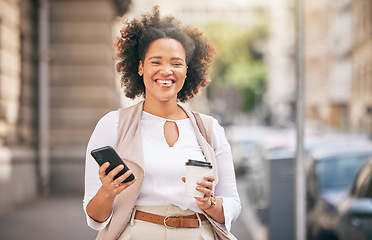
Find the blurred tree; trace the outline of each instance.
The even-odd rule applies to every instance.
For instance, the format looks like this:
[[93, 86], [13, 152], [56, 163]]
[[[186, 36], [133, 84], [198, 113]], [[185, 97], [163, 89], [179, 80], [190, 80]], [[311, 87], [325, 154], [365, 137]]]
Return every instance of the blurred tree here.
[[263, 24], [244, 31], [234, 26], [223, 23], [215, 23], [205, 26], [203, 30], [206, 35], [214, 45], [216, 49], [216, 54], [211, 75], [212, 80], [211, 84], [211, 88], [216, 87], [223, 88], [230, 87], [234, 87], [237, 91], [241, 93], [242, 98], [241, 110], [248, 112], [252, 111], [261, 102], [264, 89], [266, 88], [266, 68], [264, 62], [264, 47], [267, 36], [267, 25]]

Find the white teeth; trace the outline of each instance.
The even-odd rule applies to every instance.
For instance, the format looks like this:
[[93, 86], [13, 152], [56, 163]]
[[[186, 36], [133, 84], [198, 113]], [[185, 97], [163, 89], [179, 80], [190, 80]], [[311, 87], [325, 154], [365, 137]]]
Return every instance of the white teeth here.
[[172, 84], [172, 81], [170, 80], [157, 80], [158, 83], [163, 84]]

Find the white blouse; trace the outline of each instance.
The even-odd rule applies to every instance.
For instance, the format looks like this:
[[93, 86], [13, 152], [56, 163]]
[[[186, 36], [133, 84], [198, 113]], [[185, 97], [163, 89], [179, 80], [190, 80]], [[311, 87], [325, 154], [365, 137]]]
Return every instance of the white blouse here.
[[[143, 143], [145, 174], [136, 205], [141, 206], [163, 206], [174, 205], [179, 207], [184, 210], [188, 209], [198, 212], [203, 212], [197, 205], [193, 197], [186, 196], [185, 191], [185, 184], [181, 181], [185, 174], [185, 164], [188, 159], [200, 160], [204, 160], [204, 156], [198, 142], [190, 119], [174, 120], [165, 119], [148, 113], [143, 111], [141, 118], [141, 133]], [[230, 146], [226, 140], [223, 128], [214, 119], [213, 130], [213, 143], [218, 171], [219, 181], [214, 190], [216, 196], [223, 198], [223, 206], [225, 218], [225, 228], [230, 231], [232, 222], [239, 216], [241, 209], [241, 205], [236, 186], [235, 176]], [[97, 222], [89, 217], [86, 212], [86, 206], [96, 193], [101, 186], [98, 173], [98, 165], [90, 154], [90, 150], [107, 145], [115, 147], [118, 133], [119, 111], [112, 111], [101, 118], [92, 134], [88, 144], [86, 155], [85, 192], [83, 203], [84, 210], [86, 214], [88, 226], [96, 230], [101, 230], [107, 225], [111, 218], [111, 216], [103, 223]], [[179, 137], [173, 146], [169, 147], [164, 136], [164, 122], [171, 121], [176, 123], [179, 133]]]

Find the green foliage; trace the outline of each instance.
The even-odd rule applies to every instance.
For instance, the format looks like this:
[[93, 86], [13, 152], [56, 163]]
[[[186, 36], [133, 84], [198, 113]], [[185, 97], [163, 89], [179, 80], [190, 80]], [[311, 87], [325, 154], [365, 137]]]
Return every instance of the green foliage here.
[[232, 86], [240, 92], [243, 98], [242, 103], [242, 110], [246, 111], [250, 111], [261, 101], [263, 88], [264, 90], [266, 86], [266, 68], [263, 57], [263, 47], [267, 34], [267, 29], [265, 25], [255, 27], [247, 31], [243, 31], [233, 26], [221, 23], [216, 23], [205, 26], [203, 31], [210, 40], [216, 49], [216, 55], [213, 63], [211, 77], [212, 80], [211, 87], [221, 87]]

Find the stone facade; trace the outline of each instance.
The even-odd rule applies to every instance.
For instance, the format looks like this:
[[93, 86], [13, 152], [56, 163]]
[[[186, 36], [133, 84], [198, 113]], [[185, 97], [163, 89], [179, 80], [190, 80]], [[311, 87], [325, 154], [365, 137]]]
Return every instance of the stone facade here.
[[[336, 128], [344, 129], [348, 127], [347, 117], [352, 77], [352, 67], [350, 58], [352, 29], [351, 24], [351, 13], [350, 0], [334, 1], [329, 0], [317, 1], [304, 1], [304, 29], [305, 75], [305, 99], [307, 120]], [[268, 70], [268, 86], [265, 96], [265, 101], [269, 107], [273, 124], [281, 126], [293, 126], [295, 122], [296, 91], [298, 63], [296, 57], [297, 45], [296, 40], [298, 32], [296, 28], [298, 11], [295, 1], [289, 0], [270, 1], [270, 30], [268, 50], [266, 55]]]
[[34, 198], [37, 196], [37, 185], [38, 183], [36, 162], [37, 158], [37, 103], [37, 90], [36, 86], [37, 80], [37, 53], [36, 8], [36, 1], [22, 1], [8, 0], [2, 0], [0, 4], [0, 123], [0, 214], [10, 210], [11, 207], [17, 205]]
[[[119, 83], [116, 79], [113, 58], [113, 27], [115, 18], [127, 11], [130, 1], [108, 0], [42, 0], [0, 0], [0, 215], [17, 206], [39, 196], [41, 175], [40, 144], [40, 113], [43, 106], [39, 102], [41, 92], [40, 87], [40, 76], [45, 73], [38, 68], [41, 59], [46, 58], [48, 62], [47, 82], [48, 101], [47, 118], [49, 138], [47, 146], [49, 154], [46, 162], [48, 173], [46, 180], [51, 193], [83, 193], [85, 150], [90, 135], [98, 119], [111, 110], [117, 109], [121, 105]], [[39, 7], [47, 2], [49, 17], [47, 35], [49, 45], [48, 52], [38, 52], [41, 31]]]
[[349, 125], [347, 118], [349, 111], [349, 107], [352, 77], [352, 68], [350, 54], [352, 46], [352, 30], [351, 21], [352, 17], [350, 0], [343, 0], [336, 3], [332, 1], [306, 1], [306, 84], [306, 106], [308, 115], [308, 119], [336, 129], [347, 129]]
[[308, 0], [306, 7], [306, 76], [307, 83], [306, 102], [308, 118], [331, 128], [372, 135], [372, 9], [372, 0], [358, 0], [354, 1], [348, 0], [336, 1], [312, 1]]
[[[336, 130], [357, 132], [372, 133], [371, 66], [372, 51], [371, 0], [359, 0], [355, 1], [347, 0], [333, 1], [329, 0], [317, 1], [306, 0], [304, 5], [305, 67], [305, 98], [307, 123], [332, 131]], [[268, 87], [266, 95], [266, 100], [275, 119], [286, 119], [291, 113], [291, 103], [294, 103], [296, 78], [294, 78], [295, 68], [294, 58], [295, 54], [293, 30], [295, 24], [293, 16], [293, 1], [279, 0], [277, 8], [273, 2], [274, 10], [271, 15], [271, 27], [272, 31], [268, 54]], [[279, 25], [280, 19], [287, 19], [286, 24]]]
[[111, 30], [116, 13], [111, 1], [78, 1], [52, 1], [50, 7], [50, 48], [51, 52], [50, 65], [50, 184], [52, 192], [56, 191], [60, 192], [81, 191], [84, 173], [83, 167], [86, 144], [97, 120], [109, 111], [117, 109], [120, 105], [120, 100], [118, 87], [119, 83], [115, 81], [114, 63], [112, 59], [114, 55], [112, 46], [113, 42]]
[[352, 4], [353, 15], [354, 17], [353, 26], [354, 30], [353, 34], [354, 38], [354, 42], [352, 54], [353, 64], [353, 78], [351, 108], [351, 113], [349, 117], [353, 130], [359, 132], [372, 134], [372, 0], [354, 0]]

